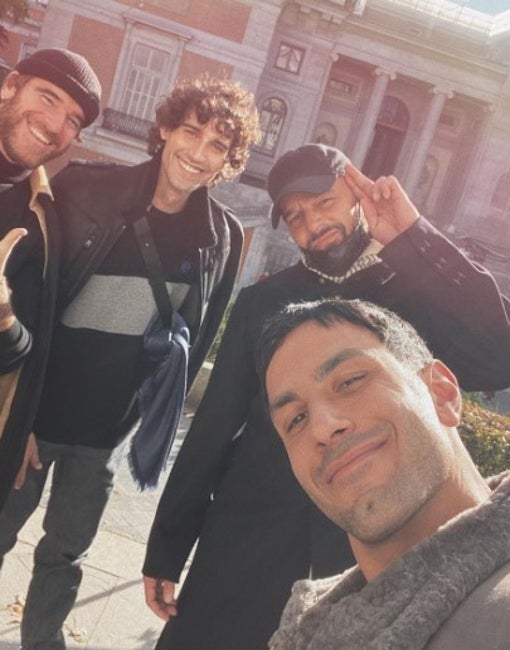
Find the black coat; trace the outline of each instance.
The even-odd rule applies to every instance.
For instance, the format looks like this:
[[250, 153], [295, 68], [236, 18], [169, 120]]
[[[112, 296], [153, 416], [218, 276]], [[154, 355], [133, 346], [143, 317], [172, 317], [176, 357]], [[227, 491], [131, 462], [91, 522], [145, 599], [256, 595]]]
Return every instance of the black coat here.
[[[57, 273], [60, 248], [60, 234], [57, 217], [51, 198], [44, 190], [35, 195], [33, 188], [45, 182], [45, 172], [39, 167], [29, 178], [0, 193], [0, 209], [2, 216], [0, 234], [0, 239], [14, 227], [25, 226], [29, 233], [15, 246], [5, 271], [12, 293], [11, 301], [16, 315], [27, 333], [29, 345], [22, 345], [12, 364], [6, 364], [5, 350], [0, 350], [3, 365], [0, 380], [0, 510], [8, 495], [23, 458], [27, 439], [32, 429], [42, 388], [54, 318], [57, 284]], [[36, 206], [38, 214], [28, 205]]]
[[196, 538], [200, 537], [196, 554], [179, 599], [179, 615], [165, 627], [158, 648], [205, 650], [263, 650], [278, 621], [294, 580], [309, 576], [318, 577], [337, 573], [353, 562], [345, 535], [312, 505], [293, 477], [283, 448], [265, 413], [255, 369], [258, 339], [264, 320], [286, 302], [335, 295], [364, 298], [393, 309], [412, 322], [429, 343], [435, 355], [450, 365], [465, 389], [500, 389], [510, 385], [510, 303], [500, 295], [491, 274], [473, 264], [422, 218], [414, 226], [380, 251], [381, 263], [359, 272], [340, 285], [322, 280], [299, 264], [241, 291], [230, 318], [208, 388], [171, 473], [159, 505], [148, 546], [143, 574], [177, 581]]
[[[135, 166], [116, 165], [111, 163], [86, 163], [74, 161], [53, 178], [52, 185], [57, 209], [61, 217], [63, 245], [59, 291], [59, 312], [73, 300], [92, 274], [96, 271], [128, 224], [142, 216], [152, 200], [160, 168], [160, 156]], [[199, 259], [199, 280], [193, 301], [186, 301], [187, 311], [183, 315], [190, 329], [192, 345], [189, 358], [188, 381], [190, 385], [198, 372], [212, 343], [231, 295], [242, 251], [243, 235], [241, 225], [229, 209], [211, 197], [205, 187], [192, 192], [185, 209], [194, 210], [200, 215], [202, 227], [195, 240]]]

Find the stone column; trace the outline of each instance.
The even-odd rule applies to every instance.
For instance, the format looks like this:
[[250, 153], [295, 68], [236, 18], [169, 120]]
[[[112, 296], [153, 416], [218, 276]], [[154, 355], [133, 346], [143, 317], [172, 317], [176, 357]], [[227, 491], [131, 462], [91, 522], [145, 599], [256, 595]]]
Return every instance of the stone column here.
[[364, 115], [361, 127], [357, 135], [354, 148], [350, 155], [351, 160], [355, 166], [361, 167], [366, 156], [377, 120], [387, 88], [389, 81], [396, 78], [396, 74], [377, 67], [374, 71], [375, 81], [367, 108]]
[[453, 98], [453, 92], [447, 88], [435, 87], [431, 89], [432, 98], [422, 129], [404, 182], [404, 186], [409, 196], [412, 196], [418, 184], [426, 159], [429, 149], [435, 133], [440, 116], [447, 99]]

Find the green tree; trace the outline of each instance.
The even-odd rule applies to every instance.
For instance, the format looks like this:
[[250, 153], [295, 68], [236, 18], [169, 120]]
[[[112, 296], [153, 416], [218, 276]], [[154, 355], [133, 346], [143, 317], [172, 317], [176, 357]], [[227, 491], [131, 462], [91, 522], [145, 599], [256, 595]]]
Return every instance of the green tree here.
[[[12, 24], [17, 24], [27, 18], [29, 11], [29, 5], [28, 0], [0, 0], [0, 21], [4, 22], [8, 22]], [[5, 45], [8, 40], [8, 32], [4, 25], [0, 25], [0, 47]]]

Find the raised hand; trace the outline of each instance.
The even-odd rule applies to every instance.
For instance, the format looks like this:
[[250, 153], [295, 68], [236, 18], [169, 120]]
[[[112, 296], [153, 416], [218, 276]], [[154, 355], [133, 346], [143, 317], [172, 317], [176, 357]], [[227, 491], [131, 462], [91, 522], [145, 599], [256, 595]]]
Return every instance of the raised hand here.
[[393, 176], [383, 176], [374, 181], [370, 179], [352, 165], [348, 164], [345, 170], [345, 181], [360, 202], [372, 237], [384, 245], [389, 243], [413, 224], [419, 217], [418, 211], [405, 192], [397, 179]]
[[5, 277], [5, 270], [7, 262], [12, 251], [19, 240], [27, 234], [27, 230], [23, 228], [14, 228], [8, 232], [0, 242], [0, 303], [4, 304], [9, 303], [10, 298], [9, 297], [10, 294]]
[[10, 304], [10, 290], [5, 275], [5, 269], [10, 255], [19, 240], [27, 234], [27, 230], [23, 228], [14, 228], [8, 232], [0, 242], [0, 331], [4, 331], [13, 325], [15, 318], [12, 312]]

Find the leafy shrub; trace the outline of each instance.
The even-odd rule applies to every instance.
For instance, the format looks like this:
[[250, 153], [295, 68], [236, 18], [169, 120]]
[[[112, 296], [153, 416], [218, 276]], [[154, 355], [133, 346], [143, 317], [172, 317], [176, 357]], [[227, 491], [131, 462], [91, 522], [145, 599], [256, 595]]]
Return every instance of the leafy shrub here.
[[510, 416], [497, 413], [484, 408], [480, 403], [476, 395], [466, 394], [464, 398], [464, 404], [462, 421], [459, 427], [459, 432], [468, 450], [482, 475], [487, 476], [493, 475], [510, 468]]

